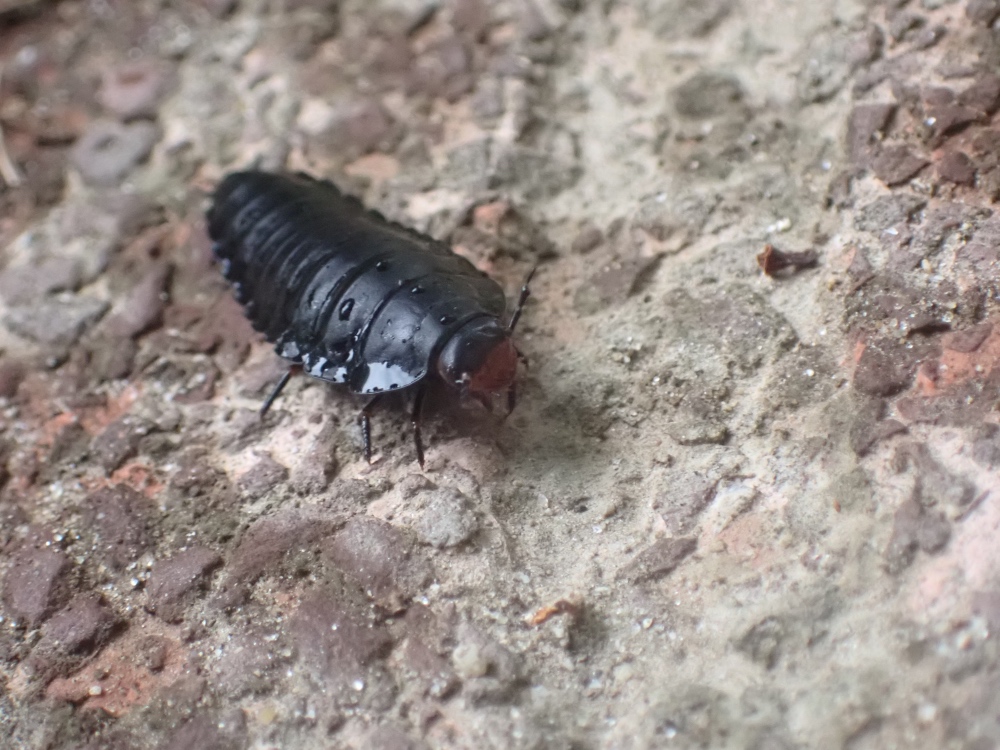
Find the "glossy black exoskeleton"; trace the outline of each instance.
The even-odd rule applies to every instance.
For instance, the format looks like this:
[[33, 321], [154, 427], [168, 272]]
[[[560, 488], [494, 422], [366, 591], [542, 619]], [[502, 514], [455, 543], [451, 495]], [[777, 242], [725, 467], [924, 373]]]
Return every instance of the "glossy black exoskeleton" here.
[[346, 385], [353, 393], [373, 395], [361, 414], [366, 459], [371, 457], [369, 413], [381, 393], [415, 387], [413, 422], [418, 461], [423, 464], [420, 415], [426, 380], [435, 376], [462, 393], [489, 404], [496, 394], [506, 393], [509, 409], [513, 409], [519, 353], [510, 337], [528, 295], [527, 280], [509, 322], [502, 321], [507, 301], [500, 286], [441, 242], [390, 221], [328, 183], [303, 174], [287, 175], [250, 171], [228, 175], [218, 187], [207, 219], [215, 254], [253, 326], [275, 344], [276, 352], [293, 364], [261, 407], [264, 414], [297, 368], [316, 378]]

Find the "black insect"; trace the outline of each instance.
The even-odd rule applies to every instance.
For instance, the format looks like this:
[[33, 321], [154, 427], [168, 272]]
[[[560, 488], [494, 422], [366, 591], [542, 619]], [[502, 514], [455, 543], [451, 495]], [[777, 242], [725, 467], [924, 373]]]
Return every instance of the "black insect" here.
[[354, 393], [374, 395], [360, 412], [366, 460], [371, 460], [370, 412], [382, 394], [415, 386], [412, 419], [418, 461], [423, 465], [420, 417], [427, 378], [437, 377], [460, 392], [490, 405], [497, 394], [506, 394], [509, 412], [516, 399], [515, 378], [520, 354], [510, 338], [528, 295], [529, 274], [509, 322], [502, 323], [506, 302], [502, 287], [442, 243], [388, 220], [330, 184], [302, 174], [284, 175], [252, 171], [229, 174], [217, 189], [208, 217], [209, 233], [224, 273], [254, 328], [274, 342], [278, 354], [293, 363], [263, 404], [261, 415], [267, 411], [296, 370], [317, 378], [347, 385]]

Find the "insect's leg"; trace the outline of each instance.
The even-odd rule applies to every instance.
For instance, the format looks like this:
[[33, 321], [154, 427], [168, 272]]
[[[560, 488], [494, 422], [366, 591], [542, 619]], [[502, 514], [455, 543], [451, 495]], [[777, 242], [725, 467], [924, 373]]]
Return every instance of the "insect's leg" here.
[[492, 398], [488, 395], [481, 393], [477, 394], [474, 394], [474, 398], [480, 402], [486, 410], [492, 414], [494, 409], [493, 404]]
[[504, 417], [505, 420], [513, 411], [516, 405], [517, 393], [516, 380], [509, 385], [507, 392], [507, 411]]
[[521, 315], [524, 306], [530, 295], [530, 291], [529, 284], [537, 268], [537, 264], [529, 272], [523, 283], [518, 300], [513, 313], [507, 327], [508, 333], [513, 331]]
[[425, 385], [421, 384], [415, 392], [414, 400], [411, 415], [416, 453], [418, 462], [422, 470], [424, 467], [424, 453], [421, 432], [421, 417], [424, 397], [426, 389]]
[[373, 396], [363, 408], [360, 415], [364, 452], [366, 463], [371, 463], [372, 452], [371, 443], [371, 437], [370, 414], [373, 409], [382, 396], [382, 394]]
[[518, 347], [514, 346], [515, 352], [518, 359], [525, 367], [526, 369], [530, 369], [530, 363], [528, 358]]
[[295, 364], [285, 372], [273, 388], [263, 403], [259, 412], [260, 419], [264, 417], [274, 402], [279, 396], [293, 375], [301, 371], [301, 367]]

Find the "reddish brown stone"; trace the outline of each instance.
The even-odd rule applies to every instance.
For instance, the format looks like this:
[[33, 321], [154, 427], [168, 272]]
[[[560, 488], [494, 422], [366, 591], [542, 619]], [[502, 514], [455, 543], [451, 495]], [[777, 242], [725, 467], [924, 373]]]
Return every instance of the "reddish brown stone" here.
[[291, 474], [291, 485], [298, 494], [309, 495], [323, 492], [336, 474], [338, 466], [334, 447], [339, 432], [333, 420], [328, 420]]
[[27, 363], [19, 360], [7, 358], [0, 362], [0, 398], [11, 398], [16, 395], [18, 387], [24, 378], [28, 370]]
[[956, 151], [947, 151], [936, 164], [937, 171], [940, 178], [958, 184], [971, 185], [975, 183], [976, 169], [974, 163], [966, 154]]
[[960, 105], [956, 103], [929, 108], [926, 113], [928, 121], [932, 122], [931, 129], [935, 141], [939, 143], [945, 138], [958, 132], [982, 117], [981, 113], [971, 108]]
[[381, 606], [391, 611], [397, 611], [429, 582], [431, 575], [430, 565], [407, 535], [387, 523], [369, 518], [354, 518], [325, 546], [325, 553], [341, 571], [355, 582]]
[[472, 56], [464, 41], [457, 35], [442, 39], [418, 57], [410, 73], [407, 89], [409, 93], [421, 93], [434, 97], [441, 97], [453, 102], [470, 91], [474, 83], [472, 72]]
[[150, 610], [168, 622], [176, 622], [182, 620], [186, 609], [190, 602], [206, 588], [211, 571], [222, 563], [222, 558], [213, 550], [203, 547], [193, 547], [182, 551], [167, 559], [159, 561], [153, 566], [146, 589], [148, 594]]
[[446, 698], [458, 688], [460, 681], [448, 660], [419, 639], [408, 638], [401, 654], [403, 666], [408, 685], [416, 685], [421, 693], [436, 699]]
[[985, 128], [977, 130], [972, 140], [972, 149], [980, 161], [984, 161], [992, 166], [997, 164], [1000, 159], [1000, 130], [992, 128]]
[[648, 258], [635, 258], [613, 261], [607, 264], [579, 288], [574, 298], [574, 305], [582, 312], [589, 314], [623, 302], [640, 288], [643, 282], [654, 272], [660, 261], [660, 256]]
[[848, 120], [847, 131], [847, 146], [850, 157], [855, 164], [863, 164], [868, 161], [868, 157], [872, 149], [880, 140], [882, 135], [889, 124], [897, 106], [892, 103], [874, 103], [858, 105], [852, 110]]
[[898, 573], [911, 564], [918, 550], [933, 553], [942, 549], [948, 542], [951, 531], [950, 526], [942, 514], [925, 510], [916, 499], [911, 498], [903, 503], [895, 512], [892, 534], [884, 555], [888, 570], [893, 573]]
[[262, 575], [270, 571], [275, 571], [288, 554], [303, 550], [312, 550], [318, 540], [332, 533], [341, 523], [337, 517], [300, 509], [288, 508], [274, 515], [262, 518], [253, 523], [244, 535], [227, 565], [223, 589], [222, 604], [226, 606], [235, 605], [247, 595], [246, 587], [254, 582]]
[[298, 647], [300, 658], [324, 680], [331, 679], [337, 680], [358, 677], [362, 674], [361, 668], [386, 655], [393, 643], [385, 626], [375, 621], [366, 609], [355, 604], [341, 592], [331, 588], [322, 588], [307, 596], [292, 617], [289, 626], [292, 637]]
[[456, 0], [452, 14], [452, 24], [456, 29], [474, 40], [478, 40], [483, 34], [490, 24], [490, 6], [482, 0]]
[[238, 708], [221, 715], [198, 715], [188, 720], [173, 732], [166, 744], [162, 746], [162, 750], [209, 750], [244, 750], [248, 744], [246, 721], [243, 711]]
[[675, 536], [688, 533], [697, 525], [698, 519], [714, 498], [716, 493], [717, 482], [697, 475], [679, 477], [670, 481], [665, 491], [653, 501], [653, 510], [660, 515], [669, 533]]
[[98, 597], [91, 595], [80, 595], [55, 614], [43, 625], [41, 637], [29, 657], [29, 664], [40, 677], [45, 681], [57, 675], [65, 675], [71, 673], [91, 654], [102, 647], [112, 636], [120, 623], [118, 616]]
[[908, 427], [894, 419], [887, 419], [883, 421], [875, 421], [875, 422], [860, 420], [852, 426], [849, 437], [851, 447], [857, 456], [867, 455], [876, 444], [892, 436], [906, 432]]
[[854, 281], [853, 289], [856, 289], [874, 277], [874, 271], [865, 251], [861, 248], [854, 248], [850, 264], [847, 269], [848, 273]]
[[932, 396], [913, 394], [905, 395], [896, 402], [896, 411], [907, 421], [942, 425], [957, 426], [977, 425], [982, 423], [984, 414], [988, 412], [982, 393], [984, 387], [977, 383], [973, 384], [967, 382]]
[[131, 290], [105, 321], [105, 330], [110, 336], [118, 338], [133, 338], [159, 325], [161, 321], [165, 305], [164, 292], [171, 275], [171, 266], [165, 263], [160, 263], [155, 265]]
[[222, 18], [229, 14], [235, 6], [237, 0], [199, 0], [199, 4], [205, 8], [210, 14], [217, 18]]
[[278, 678], [273, 672], [289, 663], [292, 657], [290, 645], [281, 632], [276, 634], [272, 629], [255, 626], [244, 632], [235, 632], [227, 636], [222, 652], [213, 663], [213, 684], [228, 696], [240, 696], [249, 692], [264, 693], [270, 691]]
[[108, 475], [137, 454], [140, 443], [144, 437], [150, 433], [152, 426], [146, 420], [129, 415], [125, 415], [107, 426], [92, 442], [91, 447], [94, 458], [104, 469]]
[[334, 158], [350, 161], [373, 151], [390, 151], [398, 141], [400, 132], [399, 127], [390, 114], [377, 99], [361, 99], [351, 102], [343, 102], [338, 106], [336, 115], [328, 125], [319, 132], [311, 136], [311, 144]]
[[588, 222], [581, 227], [571, 246], [572, 252], [583, 255], [590, 252], [603, 242], [604, 236], [599, 228]]
[[148, 548], [150, 541], [148, 525], [153, 509], [149, 500], [126, 485], [121, 484], [99, 490], [88, 497], [84, 504], [84, 516], [87, 523], [95, 532], [95, 552], [107, 565], [115, 569], [122, 569], [135, 560]]
[[996, 589], [990, 589], [985, 591], [978, 591], [973, 594], [971, 599], [972, 603], [972, 611], [987, 621], [991, 630], [1000, 629], [1000, 590]]
[[929, 162], [925, 159], [915, 154], [905, 146], [890, 146], [880, 150], [872, 164], [872, 169], [877, 177], [890, 186], [901, 184], [916, 176]]
[[928, 49], [934, 46], [947, 34], [948, 30], [945, 25], [940, 24], [930, 27], [925, 27], [919, 30], [913, 37], [913, 45], [915, 49]]
[[75, 421], [67, 424], [57, 433], [47, 456], [47, 463], [51, 466], [57, 466], [62, 463], [74, 463], [82, 461], [87, 454], [91, 440], [89, 435], [81, 424]]
[[963, 353], [971, 353], [980, 347], [992, 333], [993, 324], [989, 322], [984, 322], [967, 329], [953, 332], [943, 337], [942, 342], [943, 348]]
[[985, 115], [993, 114], [1000, 106], [1000, 76], [988, 73], [981, 76], [967, 89], [961, 92], [958, 97], [959, 103]]
[[276, 356], [268, 356], [264, 361], [244, 366], [233, 378], [236, 384], [240, 395], [249, 398], [259, 398], [267, 395], [277, 382], [288, 370], [288, 363]]
[[634, 583], [656, 581], [670, 574], [680, 563], [697, 549], [697, 539], [691, 536], [659, 540], [637, 555], [625, 568], [623, 572], [624, 577]]
[[267, 453], [259, 453], [256, 457], [255, 465], [239, 478], [238, 486], [242, 494], [252, 499], [258, 499], [270, 493], [279, 485], [287, 481], [289, 474], [288, 468], [274, 461]]
[[[228, 295], [224, 295], [209, 310], [202, 310], [194, 330], [196, 337], [195, 350], [213, 354], [216, 363], [226, 372], [232, 372], [238, 369], [246, 358], [252, 343], [257, 339], [257, 335], [239, 304]], [[169, 317], [169, 308], [164, 313]]]
[[173, 77], [169, 69], [150, 60], [146, 59], [128, 63], [120, 67], [105, 71], [98, 99], [102, 105], [123, 120], [155, 116], [163, 97], [168, 93], [173, 84]]
[[89, 360], [88, 371], [95, 382], [104, 382], [127, 378], [132, 372], [139, 349], [137, 343], [130, 339], [110, 341], [102, 336], [88, 345]]
[[209, 458], [201, 449], [193, 448], [185, 452], [177, 462], [177, 467], [170, 479], [170, 487], [192, 496], [197, 496], [205, 493], [212, 489], [225, 480], [225, 474], [211, 465]]
[[53, 548], [26, 547], [17, 552], [13, 557], [4, 582], [3, 599], [10, 613], [30, 627], [36, 627], [67, 600], [69, 594], [68, 575], [71, 565], [65, 554]]
[[890, 396], [900, 392], [909, 386], [913, 379], [917, 363], [909, 351], [892, 339], [881, 339], [869, 342], [862, 353], [855, 369], [853, 381], [854, 387], [862, 393], [875, 396]]
[[966, 15], [972, 22], [990, 26], [1000, 15], [1000, 0], [969, 0], [966, 9]]
[[406, 641], [400, 655], [400, 666], [406, 677], [406, 685], [414, 687], [420, 694], [442, 699], [452, 693], [459, 685], [458, 677], [448, 658], [455, 631], [446, 621], [424, 605], [415, 604], [408, 608], [403, 622]]

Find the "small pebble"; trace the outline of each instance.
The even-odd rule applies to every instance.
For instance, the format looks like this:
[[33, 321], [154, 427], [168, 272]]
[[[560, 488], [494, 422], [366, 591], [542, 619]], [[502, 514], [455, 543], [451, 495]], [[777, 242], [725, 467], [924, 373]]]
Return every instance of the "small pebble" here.
[[145, 117], [155, 117], [162, 100], [173, 86], [173, 80], [163, 67], [150, 60], [140, 60], [105, 72], [98, 98], [101, 104], [116, 116], [125, 121]]
[[138, 165], [148, 157], [160, 136], [159, 129], [150, 122], [138, 122], [126, 125], [111, 120], [94, 120], [71, 149], [71, 161], [88, 184], [108, 187], [117, 185]]

